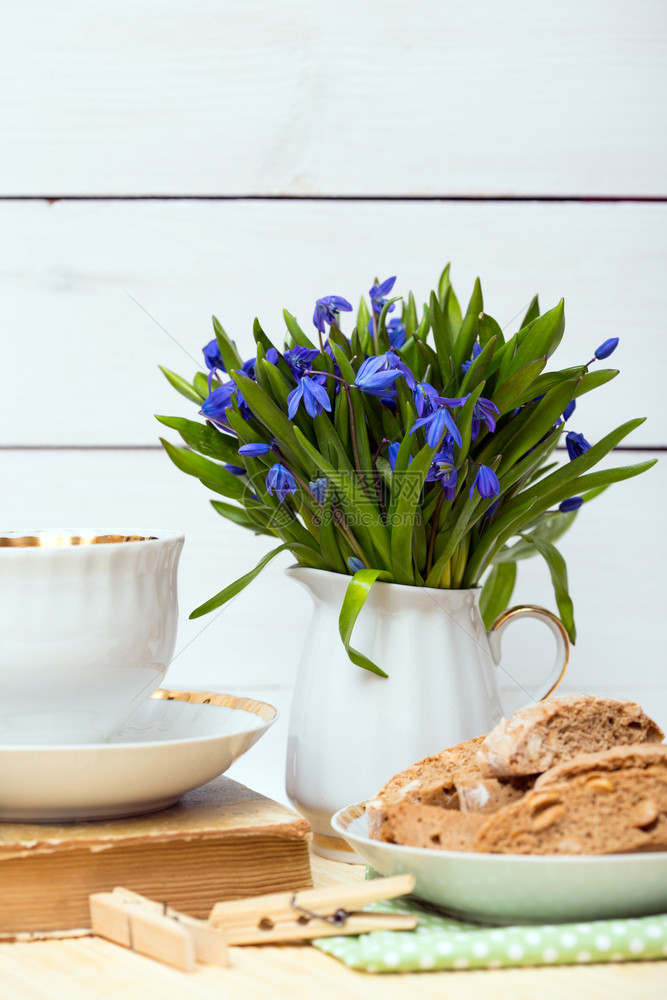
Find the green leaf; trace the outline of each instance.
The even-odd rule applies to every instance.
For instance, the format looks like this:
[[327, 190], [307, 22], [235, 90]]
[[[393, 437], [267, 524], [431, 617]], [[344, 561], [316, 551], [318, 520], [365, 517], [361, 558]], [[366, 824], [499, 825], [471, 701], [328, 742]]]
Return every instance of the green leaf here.
[[182, 377], [162, 366], [158, 366], [169, 382], [181, 395], [200, 406], [205, 401], [206, 397], [201, 395], [195, 388]]
[[397, 583], [410, 585], [414, 583], [413, 566], [414, 518], [419, 505], [425, 478], [437, 449], [425, 445], [400, 478], [394, 477], [395, 489], [400, 485], [400, 491], [392, 519], [391, 540], [391, 565]]
[[463, 582], [463, 588], [475, 586], [478, 579], [492, 560], [495, 551], [501, 548], [505, 541], [519, 530], [522, 522], [535, 503], [534, 498], [530, 497], [522, 500], [520, 504], [511, 511], [507, 511], [503, 508], [499, 517], [487, 526], [476, 546], [469, 557]]
[[519, 329], [523, 329], [539, 317], [540, 313], [538, 295], [536, 294], [532, 299], [524, 316]]
[[551, 493], [540, 501], [540, 508], [550, 507], [558, 504], [572, 495], [577, 494], [583, 495], [588, 491], [597, 490], [603, 487], [632, 478], [643, 473], [656, 464], [657, 459], [654, 459], [632, 465], [601, 470], [578, 477], [572, 483], [568, 483], [565, 487]]
[[496, 344], [495, 338], [491, 338], [485, 345], [478, 356], [471, 363], [461, 382], [457, 395], [462, 396], [474, 389], [481, 383], [485, 381], [486, 372], [493, 357]]
[[511, 362], [504, 374], [505, 379], [535, 359], [543, 356], [550, 357], [561, 342], [565, 327], [564, 304], [562, 298], [556, 306], [532, 322], [530, 326], [522, 328], [517, 337], [518, 348]]
[[393, 577], [391, 573], [374, 569], [365, 568], [356, 572], [348, 585], [339, 618], [339, 632], [347, 654], [352, 663], [377, 675], [386, 678], [387, 674], [371, 660], [351, 646], [353, 628], [373, 585], [378, 579], [382, 581], [393, 582]]
[[[492, 402], [498, 407], [501, 416], [520, 405], [525, 393], [531, 400], [541, 393], [535, 388], [536, 380], [546, 365], [547, 359], [545, 355], [520, 368], [498, 388], [492, 397]], [[528, 386], [533, 386], [534, 396], [527, 392]]]
[[260, 518], [256, 513], [250, 514], [246, 509], [219, 501], [211, 500], [210, 503], [217, 513], [236, 524], [252, 531], [257, 534], [270, 535], [268, 536], [275, 537], [274, 533]]
[[350, 361], [340, 346], [333, 341], [330, 346], [333, 352], [340, 370], [340, 374], [349, 384], [353, 384], [356, 377], [356, 373]]
[[331, 345], [336, 344], [342, 351], [345, 357], [349, 360], [353, 357], [350, 343], [346, 337], [341, 332], [334, 322], [330, 327], [328, 340]]
[[531, 407], [532, 413], [529, 420], [525, 422], [521, 428], [507, 443], [502, 449], [502, 460], [499, 471], [500, 476], [511, 467], [517, 460], [534, 446], [549, 432], [568, 404], [574, 393], [576, 382], [567, 382], [549, 391], [538, 403]]
[[473, 290], [467, 310], [454, 344], [454, 358], [455, 366], [459, 367], [465, 361], [471, 357], [473, 345], [477, 339], [479, 331], [479, 317], [483, 310], [483, 299], [480, 279], [476, 278]]
[[402, 321], [406, 328], [406, 333], [408, 337], [415, 332], [418, 326], [418, 319], [415, 299], [413, 293], [409, 292], [407, 301], [404, 300], [402, 311]]
[[[390, 565], [390, 549], [388, 532], [380, 517], [378, 509], [362, 489], [356, 474], [343, 470], [339, 472], [305, 437], [297, 428], [294, 432], [298, 442], [311, 460], [315, 469], [332, 481], [334, 488], [344, 510], [354, 516], [356, 531], [360, 538], [367, 538], [384, 566]], [[364, 540], [361, 545], [365, 549], [371, 548]]]
[[446, 383], [452, 374], [452, 360], [454, 352], [454, 347], [450, 329], [435, 292], [431, 292], [429, 311], [440, 375], [443, 383]]
[[212, 319], [215, 336], [223, 362], [228, 373], [230, 373], [234, 370], [241, 367], [243, 361], [235, 345], [222, 326], [217, 318], [213, 315]]
[[316, 349], [316, 346], [304, 332], [293, 315], [284, 308], [283, 313], [284, 319], [288, 330], [296, 344], [302, 347], [310, 349]]
[[533, 535], [521, 535], [522, 538], [532, 544], [543, 557], [548, 566], [556, 599], [559, 615], [573, 645], [576, 640], [576, 630], [574, 621], [573, 604], [568, 589], [568, 581], [566, 563], [562, 555], [554, 545], [537, 537]]
[[287, 543], [284, 543], [272, 550], [262, 558], [255, 568], [241, 577], [190, 613], [189, 619], [195, 619], [220, 607], [237, 595], [250, 583], [254, 580], [270, 561], [281, 552], [294, 547]]
[[184, 441], [189, 447], [206, 456], [223, 461], [230, 464], [239, 464], [238, 448], [239, 443], [236, 437], [222, 432], [209, 423], [203, 425], [185, 418], [156, 415], [156, 419], [164, 425], [178, 431]]
[[288, 395], [294, 388], [294, 384], [289, 381], [275, 365], [263, 358], [258, 360], [256, 367], [256, 378], [261, 376], [267, 381], [274, 399], [278, 405], [286, 410], [288, 406], [287, 401]]
[[451, 264], [448, 262], [441, 274], [438, 282], [437, 295], [441, 309], [444, 308], [445, 297], [451, 284], [449, 274]]
[[485, 313], [481, 313], [479, 320], [479, 343], [483, 349], [491, 339], [495, 338], [497, 346], [502, 346], [505, 342], [503, 331], [497, 321], [492, 317]]
[[472, 497], [468, 497], [465, 485], [457, 499], [460, 505], [452, 509], [451, 515], [453, 523], [440, 533], [444, 541], [444, 546], [428, 575], [426, 581], [426, 586], [436, 588], [440, 586], [442, 576], [448, 564], [467, 529], [473, 513], [479, 504], [480, 498], [474, 491]]
[[533, 514], [536, 514], [579, 492], [579, 481], [582, 473], [596, 465], [603, 457], [620, 443], [626, 436], [643, 423], [645, 418], [636, 418], [626, 422], [608, 434], [580, 456], [560, 467], [548, 476], [538, 481], [509, 501], [505, 508], [509, 510], [521, 503], [528, 493], [540, 502]]
[[264, 349], [265, 354], [274, 346], [266, 334], [261, 326], [259, 319], [256, 316], [253, 322], [253, 334], [256, 344], [261, 344]]
[[232, 499], [242, 500], [247, 492], [246, 485], [236, 476], [217, 464], [185, 448], [173, 445], [164, 439], [160, 438], [161, 443], [171, 459], [180, 470], [201, 480], [215, 484], [216, 491]]
[[[365, 298], [361, 297], [357, 317], [357, 321], [356, 325], [359, 337], [363, 337], [368, 338], [368, 342], [364, 341], [366, 343], [370, 346], [371, 339], [368, 333], [368, 325], [371, 315], [366, 304]], [[360, 353], [355, 350], [353, 347], [354, 353]]]
[[328, 566], [332, 571], [344, 574], [348, 572], [346, 562], [341, 554], [336, 535], [334, 517], [331, 503], [323, 509], [320, 515], [320, 534], [321, 552]]
[[[578, 511], [566, 512], [558, 511], [552, 514], [542, 514], [532, 522], [536, 525], [530, 532], [532, 537], [537, 537], [544, 541], [554, 543], [567, 532], [577, 517]], [[492, 562], [496, 565], [519, 561], [534, 556], [534, 546], [525, 540], [521, 540], [509, 548], [505, 547], [494, 555]]]
[[462, 323], [462, 316], [460, 306], [449, 277], [450, 265], [448, 262], [441, 275], [438, 284], [438, 299], [442, 310], [445, 316], [451, 332], [452, 342], [454, 341]]
[[300, 468], [307, 469], [302, 452], [295, 437], [295, 428], [287, 416], [268, 396], [256, 382], [237, 371], [234, 375], [234, 379], [253, 414], [264, 426], [269, 437], [276, 437], [281, 450], [290, 463], [296, 463]]
[[514, 588], [517, 574], [516, 563], [510, 562], [505, 564], [493, 566], [483, 586], [480, 597], [480, 608], [485, 628], [490, 630], [495, 620], [509, 605]]

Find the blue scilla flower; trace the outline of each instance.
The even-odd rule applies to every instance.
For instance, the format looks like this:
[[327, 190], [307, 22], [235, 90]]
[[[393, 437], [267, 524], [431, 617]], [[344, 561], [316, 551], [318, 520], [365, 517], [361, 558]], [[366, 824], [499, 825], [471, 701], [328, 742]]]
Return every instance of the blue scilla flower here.
[[[393, 288], [397, 276], [393, 276], [378, 284], [374, 284], [369, 291], [372, 305], [373, 311], [379, 314], [382, 310], [387, 301], [387, 297]], [[389, 312], [394, 311], [394, 303], [389, 308]]]
[[291, 472], [285, 466], [280, 463], [276, 463], [271, 468], [267, 474], [265, 482], [266, 488], [269, 494], [275, 495], [282, 503], [289, 494], [293, 494], [297, 492], [297, 485]]
[[398, 370], [402, 373], [408, 387], [411, 391], [415, 391], [417, 383], [414, 376], [410, 368], [403, 360], [394, 348], [390, 348], [386, 355], [387, 363], [390, 368]]
[[241, 369], [242, 373], [254, 381], [256, 381], [255, 375], [256, 359], [257, 358], [253, 357], [243, 362]]
[[232, 398], [236, 390], [236, 386], [234, 382], [230, 380], [212, 391], [202, 405], [200, 414], [213, 422], [225, 425], [228, 423], [227, 419], [226, 410], [232, 406]]
[[211, 371], [219, 370], [226, 371], [225, 365], [221, 356], [217, 340], [215, 338], [203, 347], [203, 354], [207, 368]]
[[446, 439], [443, 448], [435, 456], [425, 478], [427, 482], [439, 481], [445, 493], [445, 498], [450, 501], [454, 499], [456, 494], [458, 473], [453, 461], [453, 442]]
[[326, 494], [327, 481], [325, 477], [320, 477], [314, 481], [309, 481], [309, 487], [315, 499], [319, 504], [324, 505]]
[[230, 464], [225, 464], [224, 469], [234, 475], [245, 475], [247, 470], [243, 467]]
[[267, 454], [271, 449], [270, 445], [262, 442], [252, 442], [241, 446], [238, 450], [238, 454], [252, 457]]
[[360, 367], [356, 375], [354, 385], [362, 391], [375, 396], [391, 396], [394, 391], [393, 387], [397, 378], [402, 377], [404, 373], [395, 363], [394, 359], [388, 354], [384, 354], [367, 358]]
[[331, 405], [327, 391], [315, 378], [303, 377], [298, 380], [297, 387], [289, 393], [287, 398], [288, 406], [288, 416], [292, 420], [295, 416], [301, 401], [303, 401], [306, 411], [313, 418], [317, 416], [324, 410], [331, 411]]
[[356, 573], [358, 571], [366, 568], [366, 567], [363, 561], [357, 557], [349, 557], [347, 561], [348, 567], [352, 573]]
[[479, 495], [483, 498], [487, 499], [493, 496], [498, 496], [500, 492], [500, 487], [498, 478], [496, 474], [491, 468], [481, 464], [469, 492], [469, 498], [472, 498], [474, 489], [477, 488]]
[[611, 355], [615, 350], [619, 342], [619, 338], [610, 338], [604, 341], [594, 352], [595, 358], [599, 360], [605, 359]]
[[472, 348], [472, 355], [470, 359], [462, 363], [461, 368], [462, 372], [466, 373], [474, 361], [481, 353], [481, 348], [479, 344], [475, 342]]
[[287, 362], [295, 379], [298, 379], [311, 370], [313, 361], [316, 359], [320, 352], [316, 349], [310, 349], [298, 346], [291, 349], [287, 349], [284, 354], [285, 361]]
[[474, 406], [471, 433], [471, 438], [474, 442], [478, 436], [483, 422], [490, 432], [495, 431], [496, 425], [495, 417], [500, 413], [499, 409], [489, 400], [480, 396]]
[[405, 344], [406, 338], [406, 325], [397, 317], [393, 317], [386, 325], [386, 330], [390, 346], [395, 349], [399, 349]]
[[[390, 347], [395, 349], [399, 349], [405, 344], [406, 338], [406, 327], [400, 318], [394, 317], [387, 323], [385, 328], [387, 335]], [[370, 337], [374, 336], [374, 321], [372, 317], [368, 323], [368, 330]]]
[[566, 436], [566, 445], [570, 461], [579, 457], [589, 450], [591, 446], [589, 442], [584, 437], [582, 433], [570, 432]]
[[320, 332], [325, 332], [325, 324], [331, 324], [337, 322], [337, 314], [341, 311], [352, 311], [352, 305], [344, 298], [340, 296], [332, 295], [317, 299], [315, 309], [313, 316], [313, 323]]
[[435, 407], [433, 402], [438, 396], [437, 390], [431, 385], [425, 382], [416, 383], [413, 393], [413, 397], [419, 418], [426, 416], [434, 411]]
[[582, 497], [577, 496], [566, 499], [559, 504], [559, 510], [564, 513], [575, 511], [579, 509], [583, 505], [584, 501]]
[[429, 447], [435, 448], [439, 445], [446, 431], [450, 434], [457, 445], [462, 446], [462, 440], [460, 432], [454, 420], [451, 409], [462, 406], [466, 398], [447, 398], [436, 396], [430, 399], [432, 410], [429, 414], [418, 419], [413, 425], [410, 431], [411, 435], [421, 426], [427, 427], [426, 438]]

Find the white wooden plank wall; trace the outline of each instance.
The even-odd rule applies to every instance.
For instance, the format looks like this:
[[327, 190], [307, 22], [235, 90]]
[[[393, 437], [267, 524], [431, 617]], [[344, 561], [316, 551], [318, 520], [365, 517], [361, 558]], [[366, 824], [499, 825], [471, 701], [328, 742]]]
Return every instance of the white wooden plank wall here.
[[[181, 573], [182, 625], [170, 683], [256, 695], [279, 705], [282, 720], [232, 773], [281, 799], [288, 708], [309, 600], [299, 588], [283, 585], [288, 555], [214, 618], [187, 622], [190, 609], [257, 561], [268, 545], [216, 517], [200, 484], [179, 474], [156, 446], [155, 412], [194, 414], [156, 370], [159, 363], [191, 376], [215, 313], [249, 355], [253, 316], [279, 341], [284, 305], [308, 325], [315, 297], [334, 292], [356, 301], [375, 277], [398, 273], [400, 289], [424, 298], [448, 259], [462, 299], [480, 274], [488, 312], [508, 326], [537, 290], [545, 307], [565, 296], [568, 329], [558, 357], [565, 365], [586, 361], [605, 337], [623, 338], [610, 363], [622, 369], [617, 381], [581, 401], [573, 426], [593, 440], [632, 415], [648, 417], [612, 464], [652, 458], [667, 450], [667, 415], [664, 396], [667, 239], [664, 106], [667, 15], [663, 4], [646, 0], [474, 3], [429, 0], [308, 3], [304, 0], [117, 0], [113, 3], [27, 1], [5, 9], [0, 30], [0, 527], [94, 524], [182, 527], [187, 533]], [[585, 512], [562, 546], [568, 562], [579, 633], [566, 688], [636, 697], [667, 726], [664, 628], [665, 462], [643, 477], [614, 487]], [[506, 669], [523, 680], [547, 651], [529, 624], [506, 647]], [[537, 562], [522, 564], [517, 599], [554, 606], [546, 570]]]

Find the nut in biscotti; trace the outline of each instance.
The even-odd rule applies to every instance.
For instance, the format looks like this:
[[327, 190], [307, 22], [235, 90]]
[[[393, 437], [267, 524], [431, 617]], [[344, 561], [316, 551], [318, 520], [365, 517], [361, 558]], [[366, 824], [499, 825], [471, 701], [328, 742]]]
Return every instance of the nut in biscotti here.
[[483, 776], [500, 778], [512, 776], [539, 774], [582, 753], [597, 752], [619, 746], [646, 743], [659, 745], [664, 735], [659, 727], [633, 702], [587, 695], [569, 695], [546, 700], [517, 711], [509, 720], [503, 720], [483, 741], [477, 759]]
[[530, 791], [521, 799], [489, 817], [475, 838], [475, 851], [520, 854], [605, 854], [667, 849], [667, 772], [647, 774], [643, 769], [628, 768], [598, 780], [594, 775], [581, 775], [561, 783]]

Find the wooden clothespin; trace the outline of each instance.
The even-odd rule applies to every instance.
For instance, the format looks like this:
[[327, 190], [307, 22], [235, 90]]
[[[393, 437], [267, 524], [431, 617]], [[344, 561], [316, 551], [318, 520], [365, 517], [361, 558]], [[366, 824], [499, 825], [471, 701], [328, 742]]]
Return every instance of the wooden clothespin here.
[[165, 905], [123, 888], [116, 888], [111, 892], [99, 893], [89, 896], [92, 932], [146, 956], [185, 971], [194, 971], [197, 961], [224, 966], [228, 965], [226, 937], [203, 921], [194, 919]]
[[409, 930], [416, 926], [418, 916], [409, 914], [391, 914], [359, 912], [366, 904], [403, 895], [412, 891], [415, 880], [412, 873], [354, 883], [345, 883], [321, 889], [306, 890], [298, 893], [281, 893], [215, 904], [209, 918], [209, 925], [223, 932], [228, 944], [235, 945], [270, 943], [303, 940], [325, 936], [358, 934], [376, 930]]
[[414, 886], [414, 875], [407, 874], [355, 883], [343, 883], [323, 889], [306, 890], [298, 893], [280, 893], [215, 904], [207, 921], [197, 920], [160, 903], [123, 888], [90, 896], [91, 925], [93, 933], [146, 956], [186, 971], [192, 971], [198, 962], [228, 966], [227, 946], [306, 940], [324, 936], [357, 934], [377, 930], [408, 930], [416, 927], [417, 915], [360, 912], [361, 908], [372, 902], [394, 898], [410, 892]]

